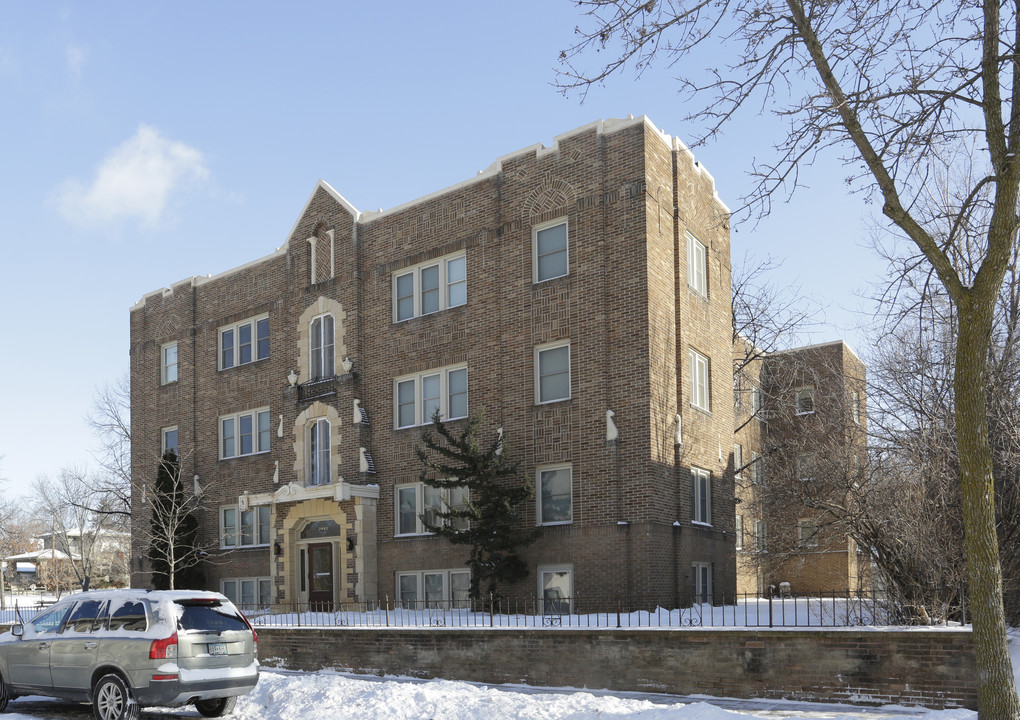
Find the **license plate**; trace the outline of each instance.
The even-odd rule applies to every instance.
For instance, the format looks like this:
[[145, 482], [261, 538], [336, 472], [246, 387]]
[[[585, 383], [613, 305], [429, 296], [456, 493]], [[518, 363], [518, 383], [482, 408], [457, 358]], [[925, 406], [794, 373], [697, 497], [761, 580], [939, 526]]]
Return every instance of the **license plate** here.
[[208, 648], [210, 655], [227, 655], [227, 648], [226, 643], [219, 642], [217, 643], [209, 643]]

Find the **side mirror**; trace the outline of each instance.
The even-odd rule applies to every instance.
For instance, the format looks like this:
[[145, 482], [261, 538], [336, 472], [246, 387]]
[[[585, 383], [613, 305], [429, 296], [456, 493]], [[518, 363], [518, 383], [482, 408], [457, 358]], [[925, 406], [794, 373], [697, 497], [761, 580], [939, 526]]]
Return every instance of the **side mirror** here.
[[24, 626], [20, 623], [12, 626], [10, 630], [13, 636], [20, 638], [24, 636]]

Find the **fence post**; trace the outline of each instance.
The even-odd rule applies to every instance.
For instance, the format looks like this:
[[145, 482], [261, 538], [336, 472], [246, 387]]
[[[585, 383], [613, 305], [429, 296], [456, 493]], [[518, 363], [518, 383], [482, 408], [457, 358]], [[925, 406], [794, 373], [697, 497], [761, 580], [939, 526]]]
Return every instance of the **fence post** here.
[[773, 593], [775, 586], [770, 584], [769, 589], [768, 605], [769, 609], [769, 628], [773, 628]]
[[489, 610], [490, 618], [490, 628], [494, 626], [494, 597], [492, 592], [490, 592], [490, 612]]
[[385, 624], [386, 627], [389, 627], [389, 606], [388, 593], [384, 597]]

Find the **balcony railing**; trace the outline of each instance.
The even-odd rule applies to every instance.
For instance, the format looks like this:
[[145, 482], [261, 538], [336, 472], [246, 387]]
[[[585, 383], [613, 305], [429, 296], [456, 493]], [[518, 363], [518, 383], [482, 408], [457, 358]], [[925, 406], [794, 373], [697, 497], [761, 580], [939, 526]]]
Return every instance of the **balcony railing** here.
[[306, 402], [336, 394], [338, 387], [347, 382], [353, 377], [353, 373], [345, 373], [345, 374], [324, 378], [314, 379], [298, 385], [298, 402]]

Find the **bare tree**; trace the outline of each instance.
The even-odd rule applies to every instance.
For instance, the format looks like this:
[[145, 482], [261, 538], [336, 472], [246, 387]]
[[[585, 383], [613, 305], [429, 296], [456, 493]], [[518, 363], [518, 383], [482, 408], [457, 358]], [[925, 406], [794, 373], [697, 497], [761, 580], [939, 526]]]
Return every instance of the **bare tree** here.
[[93, 456], [100, 468], [99, 472], [90, 474], [87, 479], [97, 496], [105, 500], [104, 506], [95, 510], [121, 516], [121, 524], [126, 527], [130, 517], [131, 499], [131, 441], [129, 376], [125, 374], [112, 383], [108, 383], [97, 389], [93, 398], [92, 407], [85, 420], [96, 437], [98, 446]]
[[127, 541], [109, 508], [118, 501], [112, 496], [97, 495], [85, 468], [69, 467], [62, 469], [56, 480], [42, 478], [35, 484], [36, 512], [39, 525], [51, 548], [67, 555], [65, 563], [69, 569], [69, 574], [83, 590], [88, 589], [96, 577], [122, 579], [125, 575], [125, 553], [123, 547]]
[[[705, 123], [705, 137], [715, 134], [740, 110], [768, 108], [788, 122], [788, 134], [776, 144], [775, 160], [754, 169], [758, 180], [748, 202], [766, 211], [775, 190], [796, 185], [798, 169], [819, 153], [837, 147], [851, 170], [850, 184], [876, 194], [892, 231], [911, 240], [958, 312], [957, 339], [953, 367], [955, 428], [979, 685], [979, 717], [1020, 719], [1020, 708], [1008, 650], [995, 512], [994, 467], [987, 422], [987, 363], [996, 305], [1020, 222], [1016, 209], [1020, 195], [1020, 64], [1015, 62], [1018, 7], [989, 0], [959, 2], [788, 0], [778, 5], [757, 0], [723, 3], [677, 0], [578, 0], [588, 17], [573, 46], [561, 54], [563, 89], [583, 91], [630, 64], [639, 70], [657, 60], [673, 65], [695, 56], [694, 51], [725, 41], [734, 52], [730, 66], [694, 76], [686, 63], [680, 89], [698, 105], [693, 117]], [[930, 182], [937, 175], [956, 180], [950, 211], [933, 212], [926, 201]], [[579, 67], [591, 54], [599, 58], [591, 71]], [[975, 242], [974, 252], [962, 256], [958, 249]]]
[[185, 483], [181, 478], [180, 462], [176, 453], [169, 449], [158, 462], [156, 479], [146, 503], [151, 511], [147, 535], [153, 583], [157, 589], [180, 589], [204, 586], [204, 575], [201, 566], [210, 559], [211, 547], [199, 543], [197, 513], [202, 507], [201, 493], [197, 485]]

